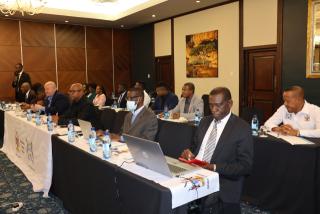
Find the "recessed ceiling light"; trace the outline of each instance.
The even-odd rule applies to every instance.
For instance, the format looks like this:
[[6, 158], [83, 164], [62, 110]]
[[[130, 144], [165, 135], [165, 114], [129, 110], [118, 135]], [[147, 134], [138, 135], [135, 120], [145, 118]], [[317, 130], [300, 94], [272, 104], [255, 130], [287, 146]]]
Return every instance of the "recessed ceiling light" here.
[[200, 0], [197, 0], [196, 3], [200, 3]]
[[154, 14], [151, 16], [154, 18], [157, 16]]
[[122, 28], [124, 28], [124, 25], [119, 26]]
[[66, 20], [65, 19], [65, 23], [68, 23], [70, 21]]
[[8, 17], [10, 15], [7, 14], [4, 16]]

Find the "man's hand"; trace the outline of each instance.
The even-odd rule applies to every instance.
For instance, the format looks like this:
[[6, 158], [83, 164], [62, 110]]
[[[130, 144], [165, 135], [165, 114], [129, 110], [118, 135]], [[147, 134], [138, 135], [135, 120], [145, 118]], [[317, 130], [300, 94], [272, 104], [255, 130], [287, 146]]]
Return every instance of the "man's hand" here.
[[163, 112], [159, 113], [158, 116], [159, 118], [163, 118], [164, 116]]
[[120, 141], [120, 135], [112, 133], [110, 133], [110, 137], [112, 141]]
[[208, 163], [205, 165], [201, 167], [211, 171], [215, 171], [216, 170], [216, 166], [217, 165]]
[[32, 111], [37, 112], [35, 111], [44, 110], [44, 107], [38, 104], [34, 104], [32, 107]]
[[287, 124], [285, 125], [283, 125], [279, 127], [276, 127], [272, 128], [272, 131], [276, 132], [283, 135], [295, 136], [299, 136], [299, 130], [294, 129], [291, 125]]
[[172, 113], [172, 119], [179, 119], [180, 117], [180, 113]]
[[30, 105], [26, 103], [21, 103], [21, 108], [22, 110], [26, 110], [30, 108]]
[[181, 157], [187, 160], [191, 160], [195, 158], [195, 155], [188, 149], [187, 149], [183, 151], [181, 155]]

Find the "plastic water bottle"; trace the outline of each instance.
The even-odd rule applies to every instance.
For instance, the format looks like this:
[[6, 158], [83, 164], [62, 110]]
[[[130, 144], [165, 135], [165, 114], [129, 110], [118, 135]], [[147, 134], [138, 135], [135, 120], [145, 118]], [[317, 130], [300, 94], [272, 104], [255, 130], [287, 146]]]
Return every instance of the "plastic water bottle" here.
[[31, 121], [32, 119], [32, 113], [31, 109], [28, 109], [27, 112], [27, 116], [26, 114], [27, 118], [27, 121]]
[[35, 118], [35, 122], [36, 126], [40, 126], [41, 124], [41, 119], [40, 112], [36, 112]]
[[73, 124], [71, 120], [70, 120], [68, 124], [68, 142], [70, 143], [74, 143], [75, 141], [75, 140], [74, 125]]
[[106, 160], [110, 158], [111, 156], [111, 141], [110, 137], [109, 132], [107, 129], [104, 134], [103, 141], [103, 158]]
[[95, 152], [97, 151], [96, 138], [96, 132], [94, 127], [92, 127], [90, 133], [89, 138], [88, 142], [89, 140], [89, 147], [91, 152]]
[[252, 119], [251, 124], [252, 135], [254, 136], [258, 136], [259, 125], [259, 121], [257, 115], [254, 115]]
[[117, 100], [114, 100], [112, 105], [111, 108], [114, 109], [118, 108], [118, 105]]
[[194, 121], [194, 123], [197, 127], [199, 125], [202, 118], [202, 116], [199, 110], [200, 109], [196, 109]]
[[164, 119], [169, 119], [170, 115], [167, 105], [165, 105], [164, 108], [164, 112], [163, 113]]
[[48, 114], [47, 119], [47, 127], [49, 132], [52, 132], [53, 130], [53, 123], [51, 114]]

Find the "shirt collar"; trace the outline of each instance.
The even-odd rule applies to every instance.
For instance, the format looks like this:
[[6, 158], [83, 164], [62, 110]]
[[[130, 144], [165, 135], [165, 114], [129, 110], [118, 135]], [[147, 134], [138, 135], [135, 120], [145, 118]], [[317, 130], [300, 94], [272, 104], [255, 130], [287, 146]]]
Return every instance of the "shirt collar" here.
[[134, 111], [133, 115], [136, 116], [141, 112], [144, 107], [144, 106], [143, 104], [140, 108]]
[[221, 119], [219, 124], [226, 124], [229, 119], [231, 115], [231, 111], [222, 119]]

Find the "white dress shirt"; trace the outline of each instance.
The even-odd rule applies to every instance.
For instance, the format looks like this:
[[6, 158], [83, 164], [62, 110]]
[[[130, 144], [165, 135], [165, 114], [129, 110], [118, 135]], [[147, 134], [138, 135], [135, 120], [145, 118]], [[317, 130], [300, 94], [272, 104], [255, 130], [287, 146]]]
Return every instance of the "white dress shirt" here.
[[300, 136], [307, 137], [320, 137], [320, 109], [318, 106], [311, 104], [306, 101], [305, 101], [304, 105], [301, 111], [295, 114], [296, 113], [289, 113], [286, 107], [283, 104], [264, 124], [268, 130], [270, 130], [275, 127], [279, 127], [277, 126], [282, 123], [291, 125], [294, 129], [299, 130], [300, 134]]
[[[206, 133], [204, 137], [198, 154], [196, 157], [196, 159], [201, 160], [203, 160], [206, 146], [208, 142], [208, 139], [212, 130], [213, 130], [214, 122], [215, 124], [214, 120], [213, 120], [208, 128]], [[231, 112], [229, 112], [229, 114], [222, 119], [217, 125], [216, 146], [224, 129], [226, 124], [229, 119], [231, 115]]]
[[140, 109], [135, 110], [132, 116], [131, 120], [131, 124], [132, 124], [138, 115], [142, 110], [144, 107], [144, 105], [139, 108]]
[[151, 101], [151, 99], [147, 92], [144, 90], [144, 105], [147, 109], [148, 108]]

